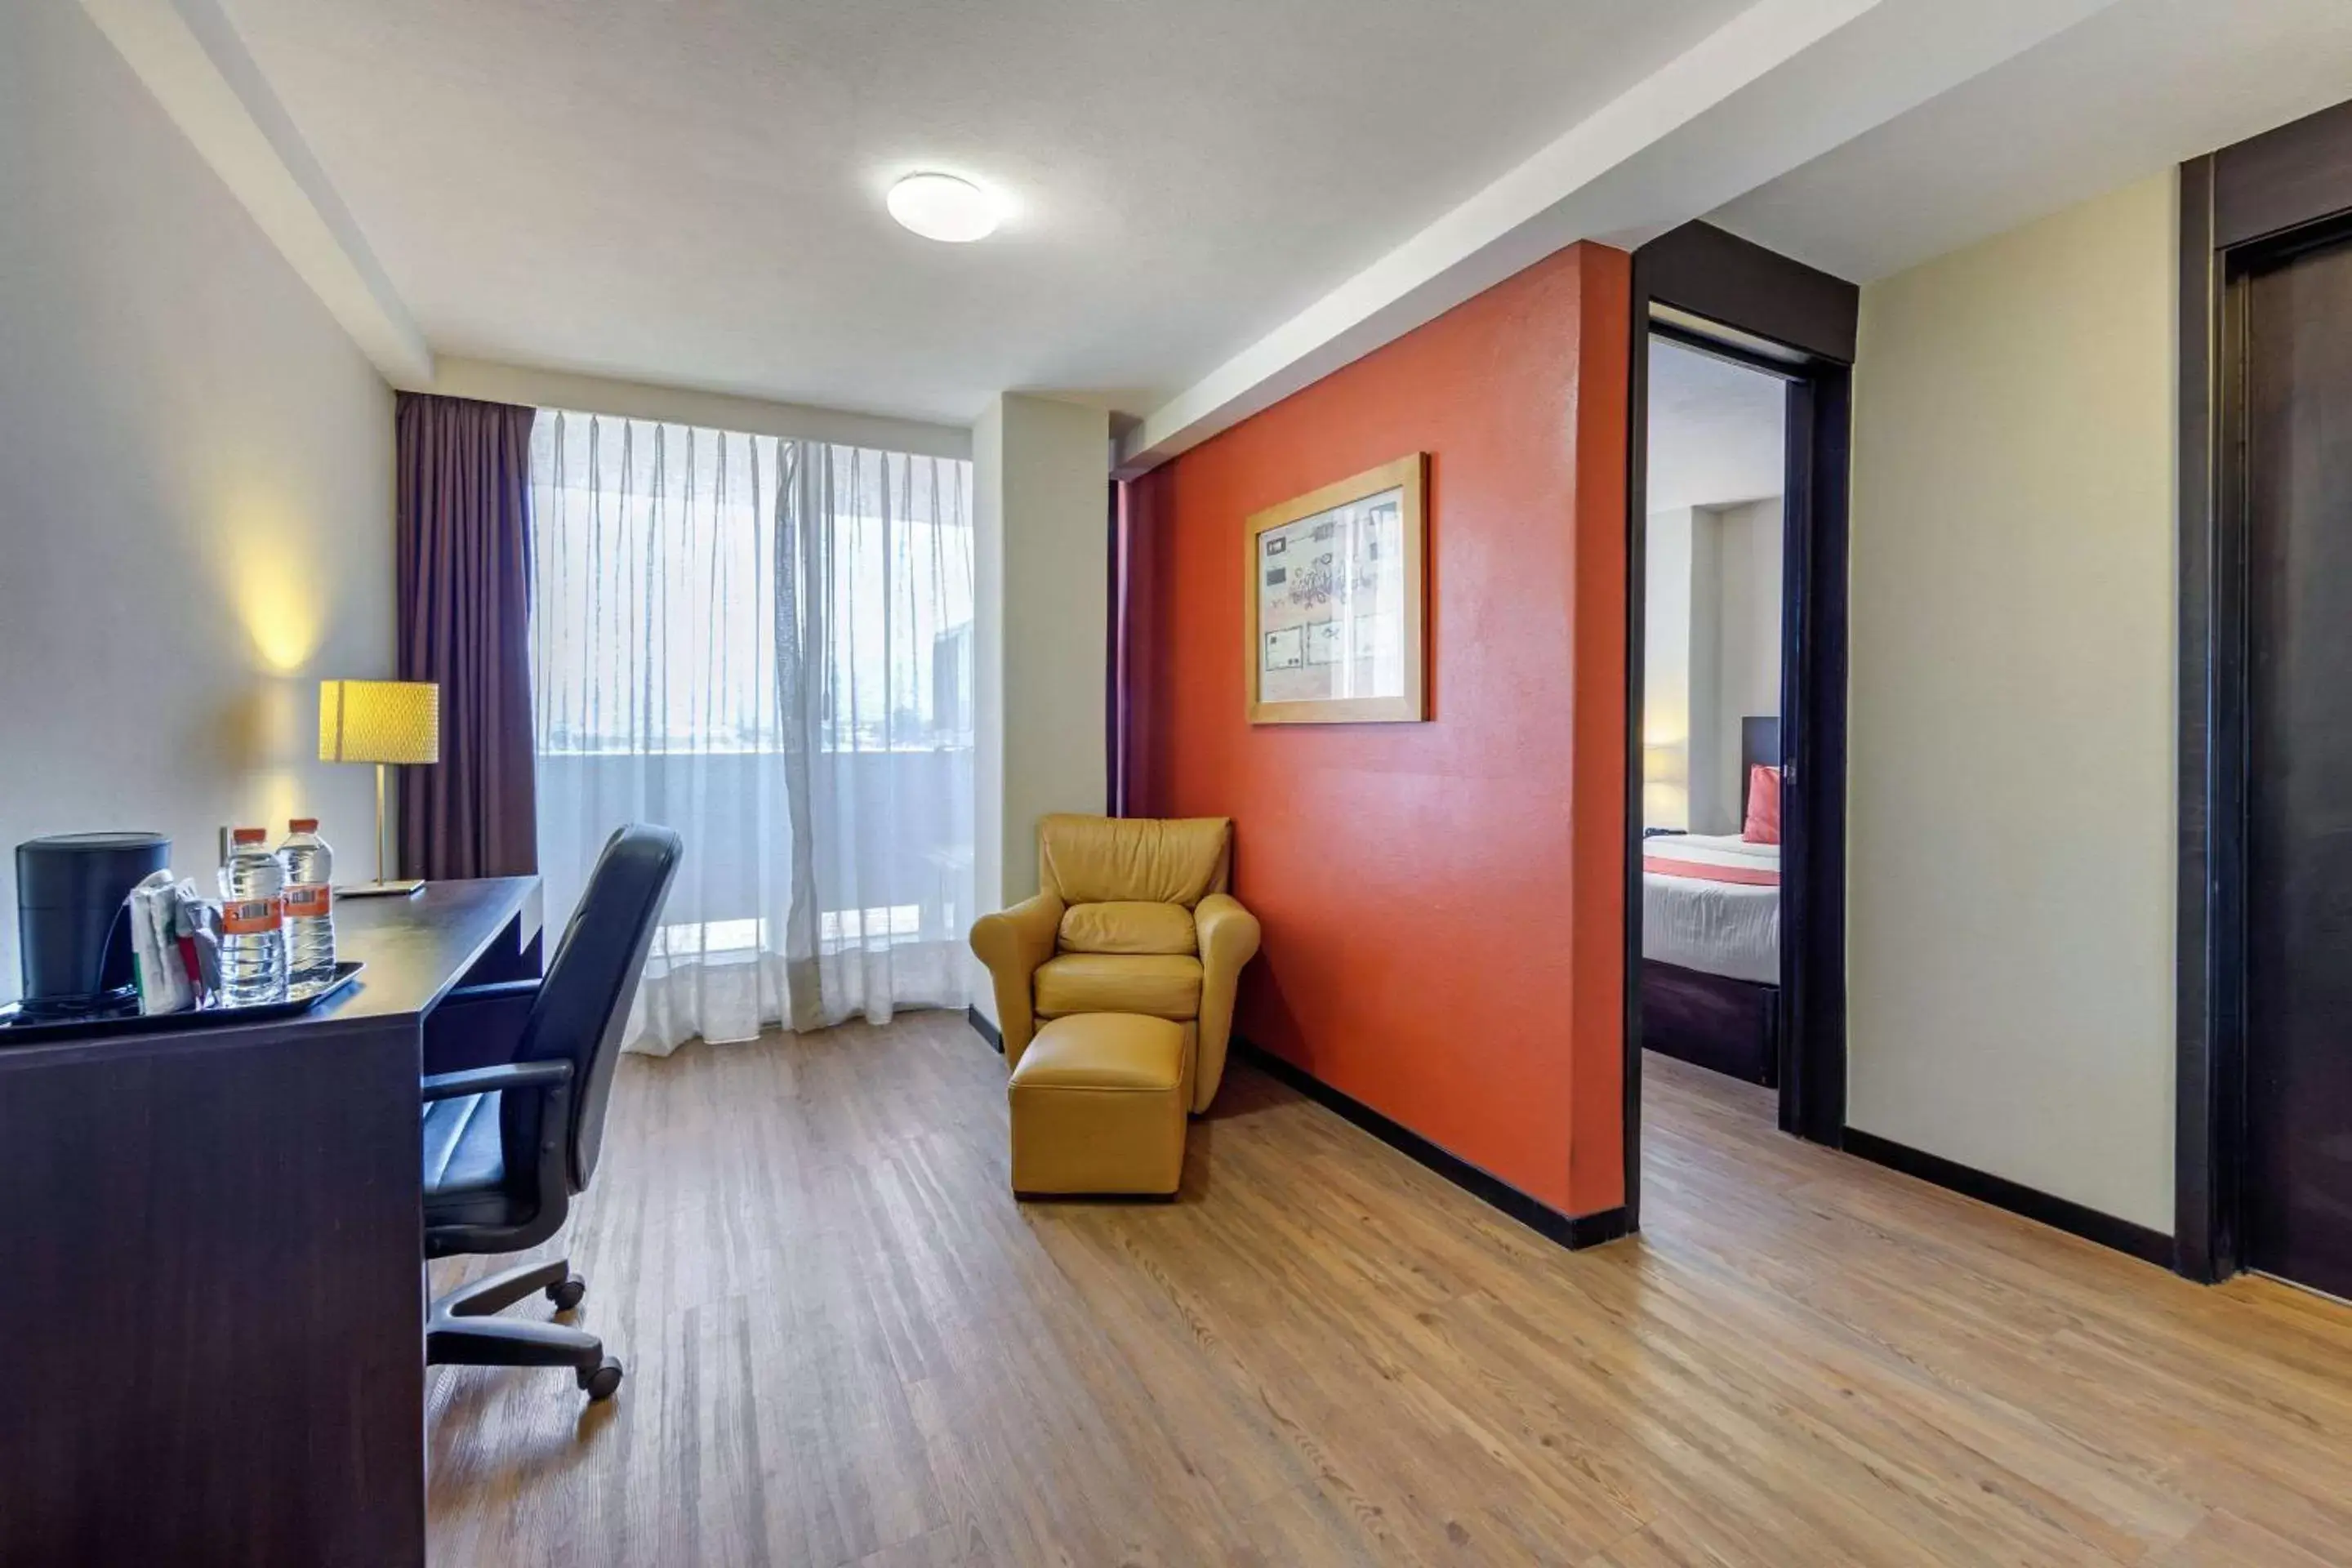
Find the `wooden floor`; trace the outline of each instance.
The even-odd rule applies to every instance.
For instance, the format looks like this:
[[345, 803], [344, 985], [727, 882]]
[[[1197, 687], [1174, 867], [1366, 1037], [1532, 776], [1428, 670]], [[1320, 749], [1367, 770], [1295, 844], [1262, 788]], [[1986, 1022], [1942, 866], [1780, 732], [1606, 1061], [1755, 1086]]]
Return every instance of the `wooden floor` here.
[[629, 1364], [614, 1403], [584, 1407], [565, 1373], [439, 1371], [429, 1405], [436, 1564], [950, 1564], [1690, 1563], [2312, 1564], [2352, 1562], [2352, 1312], [2250, 1278], [2214, 1290], [1769, 1130], [1765, 1093], [1659, 1058], [1650, 1063], [1645, 1234], [1580, 1255], [1557, 1249], [1260, 1074], [1238, 1072], [1194, 1138], [1179, 1203], [1014, 1205], [1004, 1189], [1003, 1065], [953, 1016], [939, 1015], [623, 1064], [604, 1162], [572, 1252], [593, 1283], [583, 1316]]

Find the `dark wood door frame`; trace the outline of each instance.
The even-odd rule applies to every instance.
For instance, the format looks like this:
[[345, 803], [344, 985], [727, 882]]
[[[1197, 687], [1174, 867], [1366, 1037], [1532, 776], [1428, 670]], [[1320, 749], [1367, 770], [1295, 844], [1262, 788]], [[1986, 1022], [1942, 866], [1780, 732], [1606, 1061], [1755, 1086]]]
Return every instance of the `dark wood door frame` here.
[[1784, 1131], [1834, 1147], [1843, 1141], [1845, 1095], [1845, 847], [1848, 474], [1852, 373], [1858, 321], [1858, 287], [1696, 221], [1672, 231], [1634, 252], [1629, 431], [1626, 892], [1624, 1050], [1625, 1189], [1629, 1226], [1639, 1221], [1641, 1047], [1641, 726], [1645, 573], [1648, 350], [1653, 332], [1764, 371], [1788, 383], [1787, 486], [1784, 497], [1782, 731], [1787, 765], [1783, 805], [1780, 1124]]
[[2177, 960], [2176, 1268], [2191, 1279], [2218, 1282], [2242, 1268], [2246, 1135], [2246, 1026], [2248, 521], [2242, 468], [2245, 279], [2252, 271], [2309, 246], [2336, 241], [2352, 230], [2352, 104], [2345, 104], [2184, 164], [2180, 171], [2179, 454], [2179, 804]]

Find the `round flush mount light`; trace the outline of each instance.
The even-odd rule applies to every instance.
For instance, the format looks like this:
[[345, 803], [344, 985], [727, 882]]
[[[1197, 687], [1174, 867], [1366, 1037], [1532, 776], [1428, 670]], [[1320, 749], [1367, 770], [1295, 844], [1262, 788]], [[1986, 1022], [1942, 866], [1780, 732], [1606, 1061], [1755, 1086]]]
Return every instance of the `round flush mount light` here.
[[899, 179], [889, 190], [887, 200], [887, 209], [898, 223], [918, 235], [938, 241], [958, 243], [980, 240], [994, 231], [999, 222], [998, 203], [986, 192], [967, 179], [939, 173], [916, 173]]

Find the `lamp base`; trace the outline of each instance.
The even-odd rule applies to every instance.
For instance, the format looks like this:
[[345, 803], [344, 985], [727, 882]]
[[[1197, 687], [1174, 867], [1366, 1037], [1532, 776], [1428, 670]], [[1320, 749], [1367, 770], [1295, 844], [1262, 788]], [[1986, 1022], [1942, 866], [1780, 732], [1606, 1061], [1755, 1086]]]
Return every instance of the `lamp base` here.
[[367, 882], [339, 886], [333, 888], [333, 897], [341, 900], [373, 897], [413, 897], [421, 892], [425, 884], [422, 879]]

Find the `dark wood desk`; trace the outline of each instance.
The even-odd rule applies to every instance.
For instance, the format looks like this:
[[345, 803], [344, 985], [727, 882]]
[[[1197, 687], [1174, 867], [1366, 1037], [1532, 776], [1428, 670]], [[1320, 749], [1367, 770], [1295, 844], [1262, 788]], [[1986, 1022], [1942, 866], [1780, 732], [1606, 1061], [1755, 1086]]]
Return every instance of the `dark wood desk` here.
[[367, 965], [355, 988], [295, 1020], [0, 1047], [0, 1564], [418, 1565], [425, 1562], [424, 1314], [418, 1076], [425, 1017], [457, 984], [537, 973], [541, 890], [536, 878], [434, 883], [416, 900], [353, 900], [337, 908], [339, 950]]

